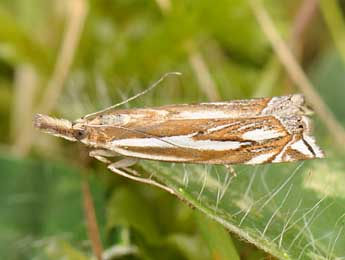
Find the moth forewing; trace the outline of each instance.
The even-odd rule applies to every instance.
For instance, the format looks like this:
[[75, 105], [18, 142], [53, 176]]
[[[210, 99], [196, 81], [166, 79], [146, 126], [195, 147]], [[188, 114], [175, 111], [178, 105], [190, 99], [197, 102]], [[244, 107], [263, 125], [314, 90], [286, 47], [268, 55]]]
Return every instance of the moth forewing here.
[[[45, 127], [46, 132], [57, 135], [60, 128], [62, 137], [78, 140], [89, 146], [115, 152], [121, 155], [130, 157], [162, 161], [213, 164], [253, 164], [289, 162], [323, 157], [323, 153], [316, 144], [311, 134], [310, 120], [306, 115], [308, 111], [305, 106], [303, 95], [297, 94], [288, 96], [209, 103], [172, 105], [153, 108], [142, 108], [110, 110], [95, 113], [78, 120], [73, 124], [62, 127], [54, 126], [51, 120], [49, 127]], [[47, 132], [47, 128], [54, 129]], [[61, 121], [56, 121], [57, 126]], [[40, 124], [35, 124], [41, 129]]]

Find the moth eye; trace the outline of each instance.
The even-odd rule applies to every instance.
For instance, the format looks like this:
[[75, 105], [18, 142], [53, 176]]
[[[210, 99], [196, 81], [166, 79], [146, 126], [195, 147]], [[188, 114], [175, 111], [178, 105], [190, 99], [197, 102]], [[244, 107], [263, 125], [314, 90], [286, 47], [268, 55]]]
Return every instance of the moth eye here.
[[74, 137], [78, 140], [84, 139], [86, 136], [86, 130], [82, 129], [79, 129], [74, 132]]

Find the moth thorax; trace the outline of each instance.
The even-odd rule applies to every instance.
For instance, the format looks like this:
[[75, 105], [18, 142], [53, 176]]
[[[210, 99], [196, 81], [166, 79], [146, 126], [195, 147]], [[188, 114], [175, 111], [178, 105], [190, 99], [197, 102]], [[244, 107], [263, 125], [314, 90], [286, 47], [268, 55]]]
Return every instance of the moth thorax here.
[[99, 120], [102, 125], [124, 125], [129, 122], [130, 118], [130, 116], [129, 115], [119, 114], [115, 114], [109, 115], [111, 114], [107, 114], [105, 115], [101, 115], [99, 116]]

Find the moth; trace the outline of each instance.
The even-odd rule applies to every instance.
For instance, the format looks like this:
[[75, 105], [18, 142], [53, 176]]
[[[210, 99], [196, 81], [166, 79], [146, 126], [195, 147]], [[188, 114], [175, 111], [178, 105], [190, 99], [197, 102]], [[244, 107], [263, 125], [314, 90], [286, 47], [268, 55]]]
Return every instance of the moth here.
[[[139, 159], [144, 159], [170, 162], [231, 165], [236, 164], [258, 164], [291, 162], [324, 157], [324, 153], [317, 145], [311, 131], [311, 121], [308, 116], [311, 111], [306, 107], [303, 95], [299, 94], [293, 94], [284, 96], [207, 103], [168, 105], [159, 107], [122, 109], [117, 109], [113, 107], [85, 116], [73, 122], [63, 119], [57, 119], [45, 115], [37, 114], [34, 119], [35, 127], [55, 136], [61, 137], [71, 141], [78, 141], [91, 148], [90, 155], [107, 164], [111, 170], [132, 166]], [[109, 157], [122, 156], [126, 158], [116, 162], [112, 162]]]

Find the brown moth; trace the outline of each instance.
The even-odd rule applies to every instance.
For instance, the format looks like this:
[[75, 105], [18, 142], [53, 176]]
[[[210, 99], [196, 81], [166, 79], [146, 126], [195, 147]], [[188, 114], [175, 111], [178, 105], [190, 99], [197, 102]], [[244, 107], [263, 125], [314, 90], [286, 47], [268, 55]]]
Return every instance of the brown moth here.
[[[284, 96], [231, 101], [193, 104], [182, 104], [148, 108], [114, 109], [116, 105], [107, 109], [85, 116], [73, 122], [63, 119], [57, 119], [44, 115], [36, 114], [34, 121], [35, 127], [53, 135], [61, 137], [71, 141], [78, 141], [92, 148], [90, 155], [108, 164], [110, 169], [127, 167], [133, 164], [139, 159], [144, 159], [171, 162], [230, 165], [235, 164], [256, 164], [290, 162], [324, 157], [323, 152], [316, 144], [311, 132], [311, 124], [303, 95], [298, 94]], [[128, 159], [113, 163], [105, 157], [122, 156]]]

